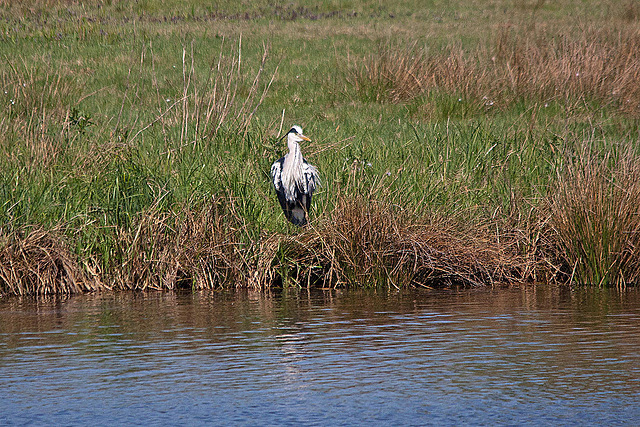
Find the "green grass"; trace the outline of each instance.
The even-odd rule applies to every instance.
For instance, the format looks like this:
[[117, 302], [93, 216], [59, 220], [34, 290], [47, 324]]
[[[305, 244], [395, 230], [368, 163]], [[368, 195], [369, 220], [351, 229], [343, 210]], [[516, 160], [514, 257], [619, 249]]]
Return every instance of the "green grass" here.
[[[491, 223], [500, 233], [528, 236], [518, 243], [518, 255], [538, 256], [537, 265], [554, 264], [549, 273], [524, 273], [523, 280], [546, 278], [599, 285], [629, 283], [624, 271], [614, 278], [595, 267], [576, 268], [587, 256], [562, 242], [558, 209], [547, 209], [558, 188], [568, 194], [563, 176], [569, 155], [587, 145], [594, 160], [621, 145], [631, 145], [628, 156], [637, 156], [640, 85], [631, 77], [640, 67], [636, 53], [624, 49], [638, 40], [640, 6], [631, 0], [620, 9], [617, 2], [435, 1], [365, 2], [361, 1], [231, 2], [96, 1], [86, 3], [45, 1], [0, 3], [0, 179], [0, 229], [5, 236], [28, 236], [31, 230], [56, 230], [84, 271], [96, 271], [109, 286], [136, 287], [113, 278], [136, 265], [130, 253], [149, 250], [148, 256], [135, 258], [140, 266], [161, 262], [163, 266], [139, 286], [172, 287], [166, 277], [188, 277], [187, 283], [199, 287], [206, 269], [174, 254], [181, 267], [168, 267], [172, 251], [208, 255], [220, 236], [208, 236], [187, 252], [184, 239], [196, 239], [182, 221], [228, 228], [220, 258], [235, 273], [217, 277], [252, 283], [252, 270], [264, 265], [265, 242], [272, 236], [298, 236], [283, 218], [270, 185], [269, 167], [286, 149], [278, 136], [293, 124], [299, 124], [313, 141], [302, 148], [308, 160], [318, 166], [324, 184], [315, 195], [312, 213], [318, 227], [333, 218], [343, 198], [384, 201], [402, 220], [415, 225], [434, 217], [451, 219], [468, 226]], [[295, 281], [327, 259], [308, 255], [306, 266], [281, 244], [272, 262]], [[588, 67], [588, 79], [567, 81], [557, 64]], [[594, 59], [613, 51], [620, 64], [608, 70]], [[213, 202], [225, 221], [199, 213]], [[358, 272], [340, 277], [336, 283], [364, 281]], [[614, 238], [636, 233], [622, 223]], [[550, 52], [557, 56], [546, 69], [542, 58]], [[171, 236], [156, 247], [154, 233]], [[383, 282], [385, 268], [369, 275]], [[145, 234], [148, 244], [142, 248], [136, 237]], [[625, 254], [627, 265], [636, 261], [636, 254]], [[460, 68], [445, 65], [454, 59]]]

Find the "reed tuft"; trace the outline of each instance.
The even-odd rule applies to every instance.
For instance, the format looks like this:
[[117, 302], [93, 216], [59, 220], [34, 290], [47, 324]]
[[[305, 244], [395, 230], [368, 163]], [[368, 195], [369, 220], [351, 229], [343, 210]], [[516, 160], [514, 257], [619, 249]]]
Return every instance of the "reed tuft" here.
[[65, 294], [95, 291], [100, 288], [101, 283], [93, 277], [85, 273], [78, 263], [77, 258], [70, 250], [64, 241], [63, 234], [60, 229], [48, 230], [37, 228], [31, 230], [26, 228], [6, 233], [4, 228], [0, 228], [0, 292], [18, 295], [39, 294]]
[[530, 279], [531, 264], [517, 250], [517, 239], [507, 235], [499, 236], [482, 227], [462, 227], [454, 222], [440, 217], [420, 217], [388, 202], [369, 200], [361, 196], [340, 198], [333, 212], [296, 236], [277, 235], [267, 238], [260, 252], [267, 258], [262, 260], [261, 271], [270, 271], [263, 279], [308, 286], [334, 287], [367, 284], [372, 285], [385, 284], [391, 287], [414, 286], [428, 287], [469, 286], [521, 282]]
[[548, 195], [546, 206], [550, 213], [551, 238], [558, 249], [558, 257], [564, 261], [564, 269], [571, 282], [604, 286], [623, 286], [640, 283], [640, 186], [640, 158], [630, 144], [622, 144], [617, 151], [598, 153], [585, 144], [579, 151], [568, 157], [564, 169], [559, 172], [557, 187]]
[[232, 214], [228, 208], [228, 201], [215, 198], [199, 207], [190, 207], [177, 212], [164, 212], [153, 211], [142, 214], [136, 226], [128, 230], [122, 230], [118, 238], [121, 264], [112, 267], [114, 286], [119, 289], [151, 290], [162, 290], [182, 288], [195, 289], [207, 289], [216, 288], [231, 283], [240, 283], [244, 277], [244, 267], [239, 242], [235, 232], [239, 227], [239, 219]]

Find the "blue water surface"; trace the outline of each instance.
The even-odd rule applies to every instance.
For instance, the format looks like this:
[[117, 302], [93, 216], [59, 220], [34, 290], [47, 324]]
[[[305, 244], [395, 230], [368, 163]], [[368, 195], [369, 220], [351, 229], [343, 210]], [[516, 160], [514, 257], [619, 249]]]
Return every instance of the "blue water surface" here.
[[103, 294], [45, 298], [0, 298], [0, 424], [57, 425], [608, 425], [638, 425], [640, 418], [640, 292], [536, 287], [517, 288], [450, 291], [292, 291], [269, 293], [242, 291], [190, 293]]

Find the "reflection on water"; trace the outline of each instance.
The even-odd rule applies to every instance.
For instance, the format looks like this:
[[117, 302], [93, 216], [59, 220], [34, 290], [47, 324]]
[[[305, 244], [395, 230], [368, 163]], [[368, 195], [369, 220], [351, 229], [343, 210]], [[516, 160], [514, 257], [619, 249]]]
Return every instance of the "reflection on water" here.
[[640, 411], [640, 292], [529, 287], [521, 289], [475, 290], [457, 292], [291, 291], [272, 295], [245, 291], [186, 294], [106, 294], [42, 299], [0, 298], [0, 424], [200, 424], [403, 424], [636, 424]]

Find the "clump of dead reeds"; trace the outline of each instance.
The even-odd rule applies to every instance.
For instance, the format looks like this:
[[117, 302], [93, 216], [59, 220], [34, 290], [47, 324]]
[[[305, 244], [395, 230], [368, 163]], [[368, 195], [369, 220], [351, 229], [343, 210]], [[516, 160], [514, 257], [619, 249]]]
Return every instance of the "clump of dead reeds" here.
[[567, 280], [571, 282], [604, 286], [621, 286], [640, 283], [640, 158], [630, 144], [622, 144], [615, 150], [599, 153], [586, 144], [569, 156], [557, 179], [557, 187], [550, 192], [545, 205], [549, 213], [549, 238], [557, 250], [557, 258], [563, 261]]
[[[0, 244], [0, 287], [3, 293], [24, 294], [72, 293], [107, 289], [166, 290], [182, 288], [207, 289], [228, 286], [248, 286], [259, 288], [296, 285], [329, 287], [356, 286], [425, 287], [476, 286], [536, 280], [540, 265], [553, 270], [552, 280], [622, 286], [640, 280], [637, 248], [640, 244], [640, 161], [630, 146], [626, 146], [617, 151], [600, 155], [586, 149], [569, 158], [541, 211], [546, 219], [532, 226], [540, 229], [520, 231], [499, 226], [496, 222], [469, 225], [435, 214], [417, 213], [393, 203], [392, 198], [339, 194], [333, 210], [315, 220], [308, 228], [291, 233], [270, 233], [257, 243], [246, 237], [246, 223], [236, 212], [233, 200], [215, 198], [205, 204], [188, 206], [179, 211], [152, 210], [141, 214], [129, 228], [118, 228], [112, 263], [96, 270], [80, 262], [65, 245], [62, 235], [37, 229], [2, 233]], [[525, 240], [526, 233], [540, 237], [534, 244]]]
[[233, 285], [241, 286], [247, 282], [250, 260], [246, 248], [251, 244], [244, 241], [241, 232], [244, 223], [229, 206], [235, 201], [214, 198], [209, 202], [175, 211], [163, 212], [157, 209], [141, 213], [130, 227], [120, 226], [114, 228], [116, 235], [107, 249], [109, 257], [93, 254], [83, 261], [65, 245], [64, 230], [23, 229], [11, 231], [0, 229], [0, 293], [20, 295], [39, 294], [61, 294], [119, 289], [140, 290], [209, 289]]
[[353, 67], [348, 75], [347, 79], [354, 87], [360, 98], [367, 101], [380, 102], [400, 102], [412, 99], [424, 92], [429, 84], [425, 79], [427, 74], [428, 60], [425, 54], [414, 45], [407, 48], [398, 48], [394, 46], [382, 47], [376, 55], [371, 55], [357, 67]]
[[517, 250], [517, 239], [505, 233], [501, 236], [482, 227], [462, 227], [453, 221], [438, 217], [418, 216], [388, 202], [371, 200], [361, 196], [340, 198], [332, 212], [303, 232], [294, 236], [272, 235], [262, 243], [260, 270], [263, 282], [279, 281], [296, 283], [303, 286], [316, 285], [326, 287], [385, 284], [398, 288], [408, 286], [445, 287], [454, 285], [473, 286], [529, 280], [531, 265]]
[[215, 198], [199, 207], [186, 208], [176, 212], [164, 212], [154, 211], [142, 213], [136, 225], [129, 230], [121, 230], [118, 239], [120, 264], [112, 267], [114, 286], [119, 289], [153, 290], [165, 290], [181, 288], [196, 289], [208, 289], [242, 283], [246, 267], [237, 233], [240, 227], [239, 220], [228, 208], [229, 201]]
[[59, 229], [45, 230], [39, 228], [8, 231], [4, 228], [0, 228], [0, 293], [7, 293], [19, 295], [36, 294], [64, 294], [95, 291], [101, 287], [101, 283], [96, 278], [86, 274], [77, 259], [64, 242], [63, 235]]
[[545, 102], [575, 103], [596, 101], [599, 105], [606, 104], [625, 112], [638, 115], [640, 107], [640, 34], [636, 31], [587, 29], [578, 34], [544, 31], [530, 33], [506, 27], [500, 33], [491, 48], [481, 46], [467, 51], [457, 45], [435, 52], [418, 48], [415, 44], [405, 48], [394, 45], [387, 45], [349, 70], [348, 79], [363, 100], [381, 102], [403, 102], [425, 94], [440, 92], [474, 101], [480, 107], [504, 107], [523, 99]]

